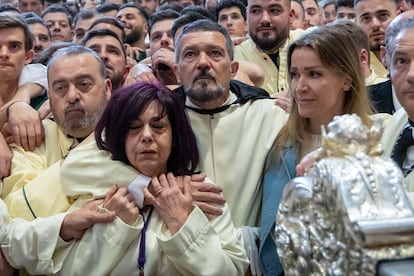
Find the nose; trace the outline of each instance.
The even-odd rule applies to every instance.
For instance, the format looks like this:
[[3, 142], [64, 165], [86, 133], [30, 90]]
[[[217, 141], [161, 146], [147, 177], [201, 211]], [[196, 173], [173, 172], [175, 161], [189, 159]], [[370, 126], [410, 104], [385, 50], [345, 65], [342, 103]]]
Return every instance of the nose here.
[[376, 29], [380, 27], [380, 22], [376, 16], [375, 15], [372, 19], [372, 28]]
[[207, 54], [208, 53], [202, 52], [199, 55], [199, 57], [197, 65], [197, 69], [205, 69], [210, 67], [209, 62], [209, 58]]
[[101, 50], [97, 52], [100, 57], [102, 60], [102, 61], [106, 61], [108, 60], [108, 56], [106, 51], [103, 49], [101, 49]]
[[262, 15], [261, 19], [262, 23], [266, 23], [270, 24], [271, 20], [271, 18], [268, 12], [267, 11], [263, 11], [262, 14]]
[[407, 73], [407, 81], [412, 82], [410, 83], [414, 83], [414, 61], [411, 61], [409, 69]]
[[7, 46], [5, 45], [1, 46], [0, 47], [0, 56], [3, 58], [8, 58], [9, 56], [9, 50]]
[[228, 17], [226, 22], [227, 26], [231, 26], [232, 24], [232, 20], [230, 16]]
[[294, 87], [293, 91], [297, 93], [301, 93], [305, 91], [307, 87], [306, 82], [303, 76], [299, 76], [293, 81], [292, 82], [294, 86]]
[[72, 83], [69, 87], [67, 94], [66, 94], [68, 102], [71, 103], [75, 103], [80, 100], [80, 94], [78, 90]]
[[161, 42], [161, 47], [166, 48], [168, 48], [171, 44], [172, 46], [172, 42], [170, 36], [169, 38], [167, 33], [165, 33], [162, 35]]
[[152, 142], [153, 140], [152, 131], [150, 125], [146, 124], [143, 126], [141, 140], [144, 143]]

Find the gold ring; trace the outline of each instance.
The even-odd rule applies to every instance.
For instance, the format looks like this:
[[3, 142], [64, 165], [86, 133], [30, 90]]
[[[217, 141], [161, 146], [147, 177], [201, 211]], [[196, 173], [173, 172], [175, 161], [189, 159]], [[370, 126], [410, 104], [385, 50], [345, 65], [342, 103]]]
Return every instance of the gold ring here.
[[156, 195], [158, 198], [159, 194], [164, 190], [162, 188], [156, 192]]

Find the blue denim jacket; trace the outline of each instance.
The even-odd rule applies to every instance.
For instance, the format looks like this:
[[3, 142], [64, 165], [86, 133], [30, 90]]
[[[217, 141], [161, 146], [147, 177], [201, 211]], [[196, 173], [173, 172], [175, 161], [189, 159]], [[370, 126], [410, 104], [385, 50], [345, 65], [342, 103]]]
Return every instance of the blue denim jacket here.
[[264, 275], [279, 275], [283, 270], [283, 269], [278, 256], [275, 243], [270, 234], [274, 230], [276, 217], [283, 192], [285, 186], [290, 180], [296, 176], [296, 158], [294, 150], [291, 146], [287, 146], [283, 152], [280, 152], [277, 160], [273, 160], [269, 168], [265, 173], [263, 181], [262, 210], [260, 228], [260, 240], [259, 255], [262, 271]]

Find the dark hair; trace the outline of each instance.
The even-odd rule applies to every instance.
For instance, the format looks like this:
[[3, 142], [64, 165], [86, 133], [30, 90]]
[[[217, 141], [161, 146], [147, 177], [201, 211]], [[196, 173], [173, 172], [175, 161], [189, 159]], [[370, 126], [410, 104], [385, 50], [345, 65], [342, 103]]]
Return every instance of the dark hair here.
[[19, 13], [20, 13], [19, 9], [11, 5], [7, 4], [1, 4], [0, 7], [0, 12], [13, 11]]
[[[46, 28], [48, 33], [49, 39], [51, 39], [51, 32], [49, 28], [45, 22], [44, 23], [43, 19], [37, 16], [35, 17], [30, 17], [25, 19], [25, 21], [27, 25], [40, 24]], [[30, 27], [29, 28], [30, 30]]]
[[174, 39], [176, 35], [178, 29], [192, 22], [196, 21], [200, 19], [208, 19], [208, 18], [199, 13], [193, 12], [195, 13], [188, 13], [181, 15], [175, 20], [174, 19], [173, 25], [171, 29], [171, 35]]
[[101, 4], [96, 7], [96, 11], [99, 13], [105, 13], [116, 10], [117, 12], [119, 9], [119, 5], [112, 3], [104, 3], [102, 4]]
[[150, 36], [151, 32], [151, 31], [154, 24], [160, 21], [172, 19], [175, 19], [179, 17], [179, 13], [174, 10], [170, 9], [166, 9], [164, 10], [160, 10], [153, 13], [152, 14], [149, 19], [148, 24], [148, 32]]
[[98, 18], [90, 25], [89, 31], [91, 30], [97, 25], [101, 23], [109, 24], [114, 26], [120, 29], [122, 37], [122, 39], [121, 37], [123, 44], [126, 40], [126, 35], [124, 27], [124, 24], [118, 19], [114, 17], [110, 16], [103, 16]]
[[81, 43], [81, 45], [85, 45], [88, 41], [94, 37], [98, 37], [111, 36], [115, 38], [119, 43], [120, 48], [123, 54], [125, 60], [126, 62], [126, 53], [125, 48], [123, 44], [119, 39], [117, 35], [112, 31], [108, 29], [101, 29], [99, 30], [92, 30], [87, 32]]
[[[356, 7], [358, 3], [362, 1], [367, 1], [365, 0], [354, 0], [354, 6]], [[387, 0], [394, 3], [397, 3], [397, 0]]]
[[203, 7], [199, 6], [186, 6], [188, 7], [184, 7], [180, 13], [180, 16], [186, 14], [191, 14], [196, 13], [200, 14], [205, 17], [212, 20], [212, 21], [216, 21], [216, 17], [215, 14], [211, 14], [208, 10]]
[[162, 10], [171, 9], [177, 11], [179, 13], [181, 12], [184, 7], [178, 2], [169, 2], [169, 3], [162, 5], [160, 5], [157, 9], [157, 11]]
[[338, 7], [343, 7], [354, 8], [354, 1], [352, 0], [336, 0], [335, 4], [335, 8], [337, 11]]
[[158, 82], [151, 83], [139, 82], [127, 87], [122, 88], [114, 92], [96, 128], [95, 137], [98, 147], [111, 153], [113, 159], [121, 161], [129, 165], [129, 163], [125, 150], [125, 142], [131, 123], [138, 118], [150, 103], [155, 101], [161, 105], [161, 112], [160, 117], [167, 116], [171, 125], [172, 133], [172, 149], [167, 162], [167, 171], [177, 175], [194, 174], [199, 161], [199, 155], [195, 136], [185, 112], [182, 99], [176, 94]]
[[123, 4], [119, 7], [119, 11], [125, 8], [133, 8], [137, 9], [139, 13], [146, 23], [148, 21], [149, 17], [149, 16], [146, 10], [140, 6], [136, 5], [138, 4], [130, 3], [125, 3], [127, 4]]
[[221, 0], [223, 1], [219, 1], [216, 7], [215, 11], [218, 19], [220, 11], [224, 9], [235, 7], [239, 8], [240, 12], [246, 22], [246, 6], [239, 0]]
[[175, 54], [175, 58], [176, 62], [178, 62], [181, 50], [181, 39], [184, 35], [188, 33], [199, 32], [208, 32], [208, 31], [221, 33], [225, 37], [226, 43], [226, 50], [228, 54], [231, 61], [232, 61], [234, 57], [234, 53], [233, 44], [232, 40], [226, 29], [225, 29], [217, 23], [209, 19], [201, 19], [186, 25], [183, 30], [174, 43]]
[[64, 48], [72, 46], [76, 46], [78, 44], [71, 42], [55, 42], [57, 43], [52, 43], [49, 47], [43, 50], [40, 54], [41, 55], [36, 55], [32, 63], [40, 63], [46, 66], [48, 66], [47, 65], [49, 61], [53, 56], [56, 51], [62, 48]]
[[85, 20], [93, 18], [99, 14], [96, 11], [92, 10], [83, 10], [78, 13], [77, 14], [74, 19], [74, 25], [76, 25], [79, 20]]
[[27, 52], [33, 48], [33, 40], [32, 35], [26, 23], [19, 15], [10, 14], [2, 13], [4, 14], [0, 14], [0, 29], [15, 28], [20, 28], [23, 30], [24, 36], [24, 43], [25, 51]]
[[[362, 49], [364, 49], [369, 53], [370, 49], [368, 36], [362, 28], [358, 25], [350, 20], [337, 20], [333, 22], [332, 22], [326, 25], [332, 28], [337, 28], [339, 32], [346, 32], [352, 40], [355, 46], [359, 53]], [[370, 57], [368, 54], [368, 60], [370, 63]]]
[[41, 18], [44, 18], [45, 15], [49, 13], [62, 13], [66, 14], [68, 18], [68, 22], [71, 27], [73, 23], [73, 18], [71, 14], [72, 11], [68, 11], [70, 10], [66, 7], [60, 4], [54, 4], [49, 6], [41, 13]]

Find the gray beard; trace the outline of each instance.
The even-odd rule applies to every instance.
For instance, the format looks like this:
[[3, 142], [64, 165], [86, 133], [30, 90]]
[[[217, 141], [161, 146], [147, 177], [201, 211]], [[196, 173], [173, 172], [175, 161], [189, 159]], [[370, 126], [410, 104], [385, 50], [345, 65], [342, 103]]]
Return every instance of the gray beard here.
[[226, 90], [225, 87], [222, 86], [218, 84], [217, 83], [215, 88], [208, 88], [208, 82], [206, 81], [201, 81], [201, 84], [197, 84], [192, 86], [188, 88], [184, 88], [186, 95], [191, 99], [200, 102], [208, 102], [213, 101], [218, 99], [224, 94]]

